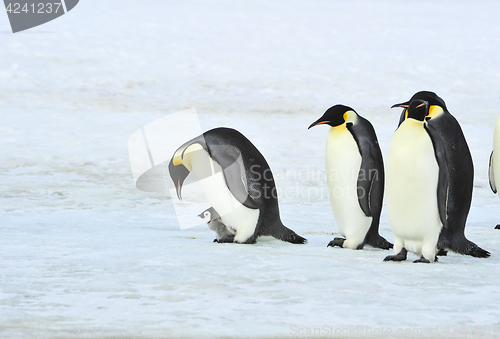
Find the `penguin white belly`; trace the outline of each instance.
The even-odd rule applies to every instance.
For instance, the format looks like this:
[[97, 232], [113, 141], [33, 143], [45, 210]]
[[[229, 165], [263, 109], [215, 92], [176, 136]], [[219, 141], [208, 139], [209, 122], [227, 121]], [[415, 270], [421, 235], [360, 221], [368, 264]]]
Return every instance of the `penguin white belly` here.
[[500, 160], [500, 114], [497, 118], [496, 124], [494, 132], [493, 155], [492, 162], [493, 170], [491, 174], [493, 175], [493, 179], [496, 184], [497, 194], [500, 196]]
[[394, 253], [398, 253], [402, 246], [409, 251], [423, 256], [430, 261], [434, 261], [437, 242], [442, 226], [439, 215], [437, 197], [437, 191], [439, 168], [436, 160], [432, 142], [422, 123], [412, 119], [406, 119], [394, 134], [390, 147], [386, 173], [386, 197], [389, 222], [395, 237]]
[[[239, 202], [233, 195], [228, 188], [220, 165], [212, 160], [206, 151], [193, 152], [189, 159], [194, 173], [198, 180], [208, 201], [219, 214], [221, 220], [228, 228], [237, 232], [233, 241], [242, 243], [249, 239], [254, 234], [259, 216], [259, 210], [248, 208]], [[207, 177], [207, 173], [215, 173], [213, 174]]]
[[342, 247], [352, 248], [354, 249], [363, 243], [372, 221], [372, 217], [367, 217], [362, 210], [359, 204], [357, 193], [357, 180], [361, 165], [362, 158], [357, 144], [354, 138], [347, 128], [344, 126], [331, 127], [328, 135], [326, 155], [326, 171], [331, 205], [334, 216], [340, 232], [346, 239]]

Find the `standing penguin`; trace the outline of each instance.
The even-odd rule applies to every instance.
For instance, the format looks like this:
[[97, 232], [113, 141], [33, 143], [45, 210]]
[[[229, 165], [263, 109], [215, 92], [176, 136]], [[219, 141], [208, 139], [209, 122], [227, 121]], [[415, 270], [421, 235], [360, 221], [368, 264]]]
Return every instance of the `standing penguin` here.
[[[500, 187], [500, 115], [498, 115], [496, 122], [494, 133], [493, 150], [490, 157], [489, 166], [489, 179], [490, 187], [493, 193], [498, 193], [500, 197], [500, 192], [498, 191], [497, 182]], [[496, 225], [495, 229], [500, 229], [500, 224]]]
[[394, 249], [395, 255], [387, 256], [383, 261], [399, 261], [406, 260], [407, 251], [413, 252], [422, 257], [414, 262], [423, 262], [428, 263], [435, 260], [437, 246], [439, 235], [443, 226], [447, 227], [446, 211], [447, 205], [448, 181], [448, 170], [446, 161], [444, 144], [439, 134], [424, 120], [428, 113], [429, 106], [428, 102], [420, 100], [413, 100], [408, 106], [406, 118], [397, 129], [391, 141], [387, 164], [387, 177], [386, 196], [389, 221], [394, 234]]
[[384, 174], [383, 159], [374, 129], [370, 122], [357, 114], [352, 108], [342, 105], [335, 105], [327, 110], [322, 117], [310, 125], [309, 128], [322, 124], [327, 124], [331, 126], [328, 136], [326, 153], [326, 172], [332, 210], [340, 231], [345, 238], [334, 238], [327, 246], [337, 246], [355, 249], [362, 249], [365, 244], [378, 248], [387, 249], [392, 248], [392, 244], [379, 235], [379, 224], [383, 198], [384, 186]]
[[169, 164], [169, 173], [177, 189], [178, 198], [181, 199], [182, 186], [189, 173], [193, 171], [202, 188], [207, 199], [220, 216], [221, 222], [236, 233], [234, 238], [221, 238], [218, 242], [230, 242], [251, 244], [256, 242], [258, 236], [271, 236], [287, 242], [301, 244], [305, 243], [306, 239], [284, 226], [280, 218], [277, 194], [274, 179], [268, 164], [262, 155], [252, 143], [238, 131], [228, 128], [217, 128], [208, 131], [201, 135], [187, 142], [176, 150]]
[[224, 225], [217, 211], [212, 207], [210, 207], [197, 216], [207, 223], [208, 227], [217, 234], [216, 239], [214, 239], [214, 242], [222, 242], [220, 243], [229, 242], [233, 242], [236, 231], [227, 227], [228, 226]]
[[449, 172], [449, 181], [447, 211], [448, 228], [443, 228], [438, 243], [439, 255], [446, 255], [448, 250], [475, 257], [485, 258], [490, 256], [489, 252], [481, 248], [466, 238], [464, 233], [467, 218], [471, 205], [473, 186], [474, 169], [471, 154], [462, 130], [457, 120], [449, 112], [444, 101], [433, 92], [422, 91], [415, 94], [408, 102], [398, 104], [391, 106], [404, 108], [400, 118], [399, 125], [406, 119], [407, 109], [410, 102], [417, 99], [427, 101], [429, 105], [428, 114], [425, 118], [429, 126], [433, 127], [440, 135], [446, 151], [446, 160]]

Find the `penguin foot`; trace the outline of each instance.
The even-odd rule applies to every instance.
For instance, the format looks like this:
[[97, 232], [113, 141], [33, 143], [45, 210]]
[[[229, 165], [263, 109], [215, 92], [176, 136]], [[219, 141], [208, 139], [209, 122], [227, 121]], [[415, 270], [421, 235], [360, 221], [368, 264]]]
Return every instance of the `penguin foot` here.
[[422, 256], [420, 259], [413, 261], [413, 263], [430, 263], [430, 261]]
[[230, 237], [227, 237], [219, 239], [214, 239], [214, 242], [221, 243], [233, 243], [234, 241], [234, 236]]
[[407, 250], [404, 248], [402, 248], [400, 252], [396, 255], [385, 256], [384, 261], [403, 261], [407, 259]]
[[495, 229], [499, 229], [500, 231], [500, 224], [496, 225]]
[[436, 255], [439, 256], [447, 256], [448, 251], [444, 250], [445, 249], [440, 249]]
[[344, 238], [337, 237], [328, 243], [327, 247], [333, 247], [338, 246], [342, 248], [345, 240]]

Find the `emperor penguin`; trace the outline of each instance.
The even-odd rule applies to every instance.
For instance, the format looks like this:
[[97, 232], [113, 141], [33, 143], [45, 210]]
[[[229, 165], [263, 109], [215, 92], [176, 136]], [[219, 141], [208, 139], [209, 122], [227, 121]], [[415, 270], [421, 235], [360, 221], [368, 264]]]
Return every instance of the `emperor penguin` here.
[[429, 103], [425, 101], [416, 99], [409, 104], [405, 119], [395, 132], [391, 141], [387, 164], [387, 184], [386, 189], [387, 209], [390, 226], [394, 234], [394, 255], [385, 257], [384, 261], [399, 261], [406, 260], [408, 251], [415, 253], [421, 258], [413, 262], [423, 262], [428, 263], [435, 260], [438, 240], [442, 228], [447, 226], [448, 171], [444, 143], [439, 134], [429, 123], [424, 121], [428, 113]]
[[450, 114], [443, 99], [433, 92], [427, 91], [423, 91], [415, 93], [409, 101], [391, 106], [404, 108], [399, 121], [399, 127], [406, 118], [407, 110], [410, 102], [417, 99], [427, 101], [429, 105], [428, 114], [425, 118], [428, 126], [432, 126], [442, 138], [446, 152], [446, 160], [449, 173], [449, 180], [447, 210], [448, 227], [442, 229], [438, 243], [439, 255], [446, 255], [448, 250], [465, 255], [482, 258], [490, 257], [490, 253], [467, 239], [464, 234], [466, 222], [472, 201], [474, 169], [470, 151], [460, 125], [454, 116]]
[[216, 239], [214, 239], [214, 242], [233, 242], [236, 231], [232, 229], [227, 227], [222, 221], [216, 210], [212, 207], [210, 207], [197, 216], [207, 223], [208, 227], [213, 231], [216, 232]]
[[[500, 113], [497, 118], [494, 131], [493, 146], [493, 150], [490, 157], [489, 164], [489, 181], [490, 187], [492, 191], [500, 196], [499, 187], [500, 189]], [[500, 224], [496, 225], [495, 229], [500, 229]]]
[[350, 107], [342, 105], [335, 105], [327, 110], [322, 117], [310, 125], [309, 129], [314, 126], [325, 124], [331, 126], [328, 134], [326, 152], [326, 170], [331, 206], [336, 221], [340, 232], [345, 238], [336, 237], [326, 246], [336, 246], [354, 249], [362, 249], [366, 244], [376, 248], [389, 249], [394, 246], [379, 235], [379, 225], [384, 189], [384, 168], [382, 155], [373, 126], [369, 121], [359, 115]]
[[289, 243], [304, 244], [306, 239], [298, 235], [293, 231], [283, 225], [280, 217], [277, 193], [272, 172], [266, 160], [258, 150], [246, 137], [236, 130], [228, 128], [214, 128], [180, 146], [174, 153], [169, 164], [169, 174], [177, 190], [178, 197], [181, 201], [181, 194], [182, 186], [189, 173], [193, 172], [201, 186], [205, 196], [215, 211], [219, 214], [221, 222], [230, 229], [235, 231], [234, 237], [219, 238], [218, 242], [230, 242], [250, 244], [255, 243], [258, 236], [271, 236]]

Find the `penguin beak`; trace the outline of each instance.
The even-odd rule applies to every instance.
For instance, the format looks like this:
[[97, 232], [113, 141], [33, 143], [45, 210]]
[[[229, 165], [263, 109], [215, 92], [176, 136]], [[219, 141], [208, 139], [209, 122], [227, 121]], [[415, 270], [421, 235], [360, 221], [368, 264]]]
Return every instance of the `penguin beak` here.
[[409, 106], [409, 102], [405, 102], [403, 103], [396, 104], [390, 107], [393, 108], [397, 108], [395, 107], [404, 108], [408, 108]]
[[200, 217], [199, 218], [203, 219], [204, 215], [203, 217], [203, 213], [200, 214], [196, 216]]
[[178, 165], [174, 165], [174, 160], [172, 159], [169, 164], [169, 173], [172, 180], [176, 188], [177, 195], [179, 200], [182, 200], [181, 193], [183, 183], [186, 178], [189, 175], [190, 171], [181, 163], [176, 164]]
[[309, 129], [315, 126], [322, 124], [327, 124], [331, 122], [327, 120], [327, 121], [321, 119], [323, 118], [321, 118], [319, 119], [310, 125], [308, 128]]

